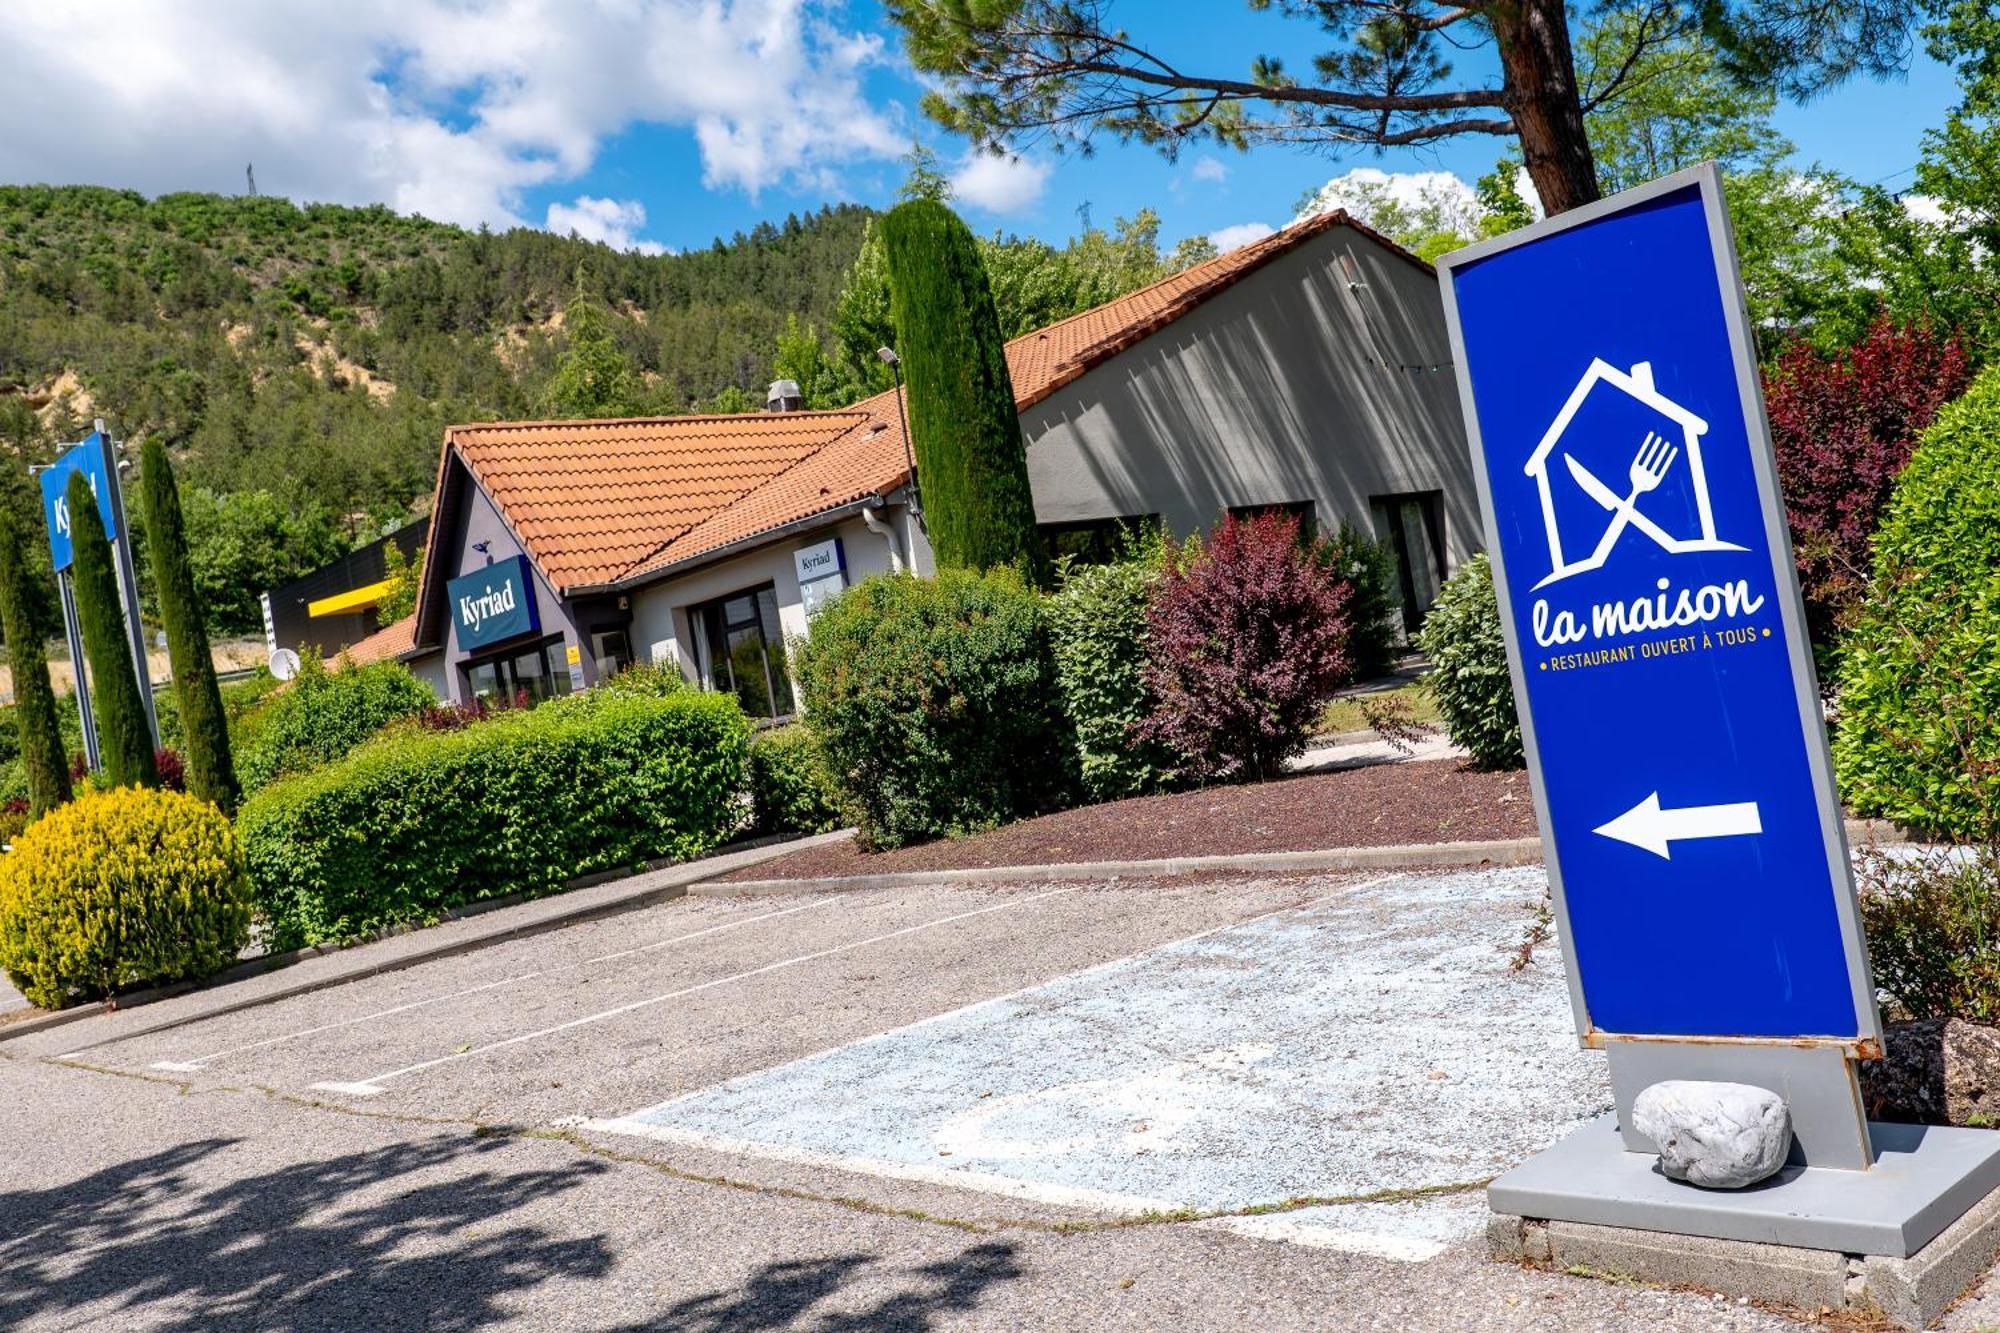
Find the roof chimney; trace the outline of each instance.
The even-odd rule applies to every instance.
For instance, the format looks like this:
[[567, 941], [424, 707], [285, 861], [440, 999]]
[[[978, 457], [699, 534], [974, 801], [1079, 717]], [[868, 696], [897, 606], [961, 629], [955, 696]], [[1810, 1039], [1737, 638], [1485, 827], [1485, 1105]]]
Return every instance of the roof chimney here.
[[768, 412], [788, 412], [803, 409], [803, 396], [796, 381], [788, 379], [773, 381], [768, 390], [766, 407]]

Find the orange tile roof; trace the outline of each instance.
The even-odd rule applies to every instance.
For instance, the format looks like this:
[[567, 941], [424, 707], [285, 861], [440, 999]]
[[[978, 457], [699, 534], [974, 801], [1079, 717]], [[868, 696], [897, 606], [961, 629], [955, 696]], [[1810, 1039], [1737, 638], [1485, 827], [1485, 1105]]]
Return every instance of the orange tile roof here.
[[[894, 490], [907, 478], [905, 444], [893, 393], [883, 393], [842, 410], [597, 421], [509, 422], [460, 425], [447, 429], [433, 527], [444, 507], [451, 457], [458, 457], [494, 502], [552, 588], [561, 594], [645, 577], [837, 508]], [[1006, 350], [1018, 407], [1023, 411], [1279, 256], [1339, 224], [1355, 228], [1421, 266], [1397, 246], [1337, 211], [1308, 220], [1107, 303], [1011, 341]]]
[[350, 645], [332, 660], [336, 661], [343, 657], [357, 665], [396, 658], [414, 649], [416, 617], [415, 613], [381, 628], [374, 633]]

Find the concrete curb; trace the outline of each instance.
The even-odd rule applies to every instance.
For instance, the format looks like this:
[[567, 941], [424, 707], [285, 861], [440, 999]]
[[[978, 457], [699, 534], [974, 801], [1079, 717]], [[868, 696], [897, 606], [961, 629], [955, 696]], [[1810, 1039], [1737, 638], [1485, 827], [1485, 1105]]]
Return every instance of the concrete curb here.
[[[705, 878], [852, 835], [847, 831], [788, 841], [763, 843], [690, 862], [670, 862], [634, 875], [585, 875], [561, 893], [531, 899], [507, 898], [472, 904], [433, 927], [403, 927], [356, 945], [317, 947], [245, 961], [197, 985], [180, 985], [122, 996], [115, 1012], [93, 1002], [0, 1026], [0, 1044], [109, 1013], [126, 1013], [148, 1004], [213, 990], [220, 1002], [154, 1025], [119, 1032], [114, 1040], [122, 1040], [268, 1004], [603, 917], [642, 909], [685, 894], [689, 885]], [[227, 999], [227, 987], [321, 958], [349, 960], [288, 984]], [[443, 939], [421, 942], [431, 932], [470, 922], [478, 922]], [[393, 945], [416, 940], [415, 946], [396, 951]]]
[[688, 886], [689, 896], [716, 897], [839, 891], [966, 883], [1046, 882], [1051, 880], [1145, 878], [1203, 872], [1236, 871], [1280, 873], [1443, 866], [1516, 865], [1540, 861], [1542, 850], [1540, 839], [1501, 840], [1131, 860], [1004, 866], [825, 877], [813, 879], [730, 881], [707, 880]]
[[[1214, 871], [1241, 871], [1277, 873], [1527, 864], [1542, 861], [1542, 842], [1532, 838], [1092, 862], [1050, 863], [773, 880], [705, 880], [689, 885], [689, 896], [718, 897], [847, 891], [961, 883], [1010, 883], [1076, 879], [1144, 878]], [[1878, 821], [1849, 820], [1845, 827], [1851, 846], [1902, 844], [1908, 840], [1892, 826]]]

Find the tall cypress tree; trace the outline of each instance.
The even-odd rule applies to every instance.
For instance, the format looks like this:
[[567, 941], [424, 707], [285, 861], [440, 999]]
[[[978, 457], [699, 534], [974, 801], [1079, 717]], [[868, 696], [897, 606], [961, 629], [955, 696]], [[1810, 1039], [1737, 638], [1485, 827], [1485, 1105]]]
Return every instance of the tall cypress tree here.
[[37, 817], [71, 798], [72, 793], [43, 640], [30, 589], [31, 574], [20, 520], [10, 507], [0, 503], [0, 630], [9, 649], [21, 756], [27, 782], [31, 814]]
[[881, 232], [890, 279], [892, 316], [907, 386], [910, 424], [929, 538], [939, 566], [980, 569], [1015, 563], [1035, 582], [1047, 582], [1047, 556], [1035, 519], [1017, 410], [991, 287], [972, 233], [952, 211], [936, 200], [920, 199], [898, 205], [883, 218]]
[[156, 438], [145, 445], [141, 460], [141, 506], [159, 611], [166, 630], [173, 681], [185, 737], [187, 790], [233, 814], [240, 790], [233, 767], [226, 715], [213, 665], [205, 621], [205, 609], [193, 579], [178, 489], [164, 445]]
[[66, 500], [70, 521], [74, 589], [90, 677], [91, 698], [105, 772], [114, 785], [159, 785], [154, 748], [126, 629], [110, 545], [91, 489], [81, 472], [71, 473]]

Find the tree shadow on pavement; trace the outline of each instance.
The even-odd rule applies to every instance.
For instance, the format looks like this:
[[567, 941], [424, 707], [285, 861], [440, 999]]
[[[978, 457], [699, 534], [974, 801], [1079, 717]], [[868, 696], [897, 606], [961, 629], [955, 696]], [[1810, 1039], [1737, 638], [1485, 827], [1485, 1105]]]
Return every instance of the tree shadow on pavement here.
[[738, 1291], [711, 1293], [685, 1300], [654, 1318], [619, 1329], [619, 1333], [743, 1333], [796, 1326], [809, 1327], [830, 1333], [920, 1333], [931, 1328], [934, 1316], [974, 1309], [989, 1285], [1023, 1276], [1014, 1243], [988, 1242], [972, 1246], [958, 1255], [910, 1269], [907, 1280], [861, 1309], [825, 1313], [815, 1324], [802, 1324], [804, 1317], [850, 1282], [866, 1277], [875, 1256], [857, 1253], [822, 1260], [781, 1262], [765, 1265]]
[[187, 1331], [233, 1325], [272, 1329], [421, 1327], [436, 1330], [468, 1329], [506, 1317], [500, 1298], [556, 1278], [592, 1280], [608, 1272], [612, 1256], [601, 1237], [563, 1238], [506, 1216], [524, 1205], [576, 1188], [609, 1168], [595, 1161], [570, 1161], [553, 1169], [521, 1170], [476, 1161], [506, 1143], [451, 1135], [242, 1174], [216, 1184], [197, 1179], [197, 1166], [228, 1168], [210, 1160], [255, 1148], [227, 1138], [188, 1143], [49, 1189], [0, 1192], [0, 1328], [38, 1317], [51, 1323], [110, 1323], [118, 1312], [143, 1308], [150, 1328]]

